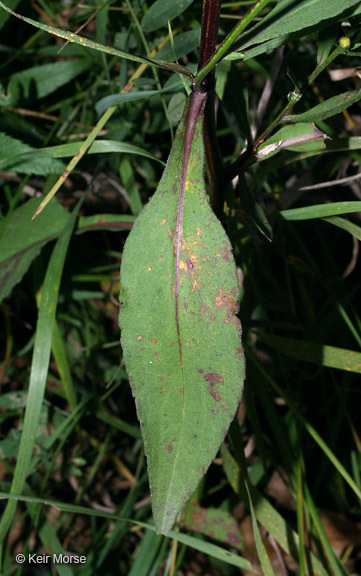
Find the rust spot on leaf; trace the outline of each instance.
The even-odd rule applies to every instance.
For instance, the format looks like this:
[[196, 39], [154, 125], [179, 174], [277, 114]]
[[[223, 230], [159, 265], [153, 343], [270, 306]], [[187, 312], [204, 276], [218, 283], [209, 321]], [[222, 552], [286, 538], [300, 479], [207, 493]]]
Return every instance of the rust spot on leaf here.
[[212, 321], [216, 320], [216, 316], [212, 315], [211, 314], [211, 319]]
[[165, 217], [162, 221], [162, 225], [164, 225], [167, 221], [167, 220]]
[[224, 308], [230, 308], [232, 312], [232, 313], [236, 313], [238, 309], [238, 306], [234, 299], [228, 294], [224, 292], [220, 287], [217, 292], [217, 295], [214, 302], [216, 306]]
[[212, 409], [211, 412], [216, 415], [217, 413], [217, 411]]
[[137, 337], [137, 341], [142, 341], [143, 337], [142, 335], [138, 335]]
[[[223, 377], [222, 377], [218, 374], [214, 372], [209, 372], [204, 375], [204, 379], [209, 383], [211, 387], [215, 386], [216, 383], [223, 383], [224, 381]], [[204, 373], [205, 372], [200, 370], [200, 372], [204, 374]]]
[[148, 266], [148, 271], [149, 273], [152, 269], [152, 267], [150, 266]]
[[168, 444], [170, 445], [167, 445], [167, 449], [169, 453], [172, 452], [173, 448], [172, 444]]
[[166, 392], [166, 388], [162, 388], [162, 392]]
[[158, 343], [157, 342], [157, 339], [152, 339], [151, 343], [154, 344]]
[[197, 236], [201, 236], [201, 230], [198, 226], [196, 229], [196, 234]]
[[211, 396], [213, 397], [216, 402], [220, 401], [220, 395], [214, 391], [212, 387], [210, 387], [212, 386], [208, 387], [208, 391], [209, 391]]

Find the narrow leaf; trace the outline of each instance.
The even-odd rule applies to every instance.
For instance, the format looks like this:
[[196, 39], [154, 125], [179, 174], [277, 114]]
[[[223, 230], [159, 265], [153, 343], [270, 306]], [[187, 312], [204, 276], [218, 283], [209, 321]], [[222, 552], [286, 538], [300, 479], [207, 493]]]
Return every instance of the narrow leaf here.
[[318, 0], [280, 0], [275, 7], [262, 21], [248, 32], [253, 37], [242, 47], [247, 47], [259, 43], [264, 42], [282, 35], [288, 34], [299, 31], [306, 35], [307, 29], [317, 25], [321, 22], [328, 21], [349, 9], [358, 4], [360, 0], [329, 0], [325, 2]]
[[170, 63], [160, 60], [155, 60], [152, 58], [136, 56], [120, 50], [107, 46], [101, 44], [84, 37], [82, 37], [70, 31], [65, 31], [59, 28], [42, 24], [32, 19], [17, 13], [12, 10], [0, 0], [0, 6], [9, 13], [22, 20], [36, 27], [49, 33], [62, 38], [71, 43], [75, 43], [104, 53], [140, 63], [152, 64], [158, 67], [182, 74], [191, 78], [192, 76], [191, 72], [185, 67], [175, 63]]
[[258, 332], [258, 337], [272, 348], [290, 357], [295, 359], [320, 365], [327, 367], [334, 368], [357, 373], [361, 373], [361, 353], [354, 351], [326, 345], [321, 343], [304, 341], [276, 335]]
[[238, 310], [239, 287], [230, 243], [222, 227], [210, 208], [203, 178], [204, 156], [201, 120], [198, 116], [206, 95], [195, 92], [191, 95], [177, 133], [168, 163], [156, 193], [138, 218], [124, 248], [121, 272], [121, 307], [119, 317], [124, 355], [138, 412], [147, 456], [154, 519], [157, 531], [167, 535], [186, 501], [191, 495], [216, 454], [233, 418], [241, 396], [244, 373], [244, 359], [240, 341], [241, 325], [235, 315]]
[[316, 218], [323, 218], [333, 216], [338, 216], [342, 214], [352, 213], [361, 211], [361, 201], [349, 201], [347, 202], [339, 202], [323, 204], [285, 210], [281, 211], [280, 214], [284, 219], [291, 221], [315, 219]]
[[[11, 494], [21, 494], [29, 469], [39, 423], [46, 382], [51, 349], [51, 344], [59, 290], [63, 268], [68, 247], [80, 206], [79, 202], [74, 212], [68, 216], [66, 223], [52, 254], [47, 270], [43, 285], [36, 332], [30, 378], [28, 397], [17, 461], [10, 491]], [[16, 501], [8, 501], [0, 525], [0, 542], [2, 542], [11, 524], [16, 507]]]
[[350, 221], [343, 218], [336, 216], [332, 216], [334, 217], [324, 218], [325, 221], [338, 227], [348, 232], [357, 239], [361, 241], [361, 227], [354, 223]]
[[[163, 162], [146, 150], [138, 146], [125, 142], [121, 142], [113, 140], [95, 140], [88, 150], [88, 154], [109, 153], [118, 153], [133, 154], [145, 157], [163, 164]], [[63, 158], [76, 155], [83, 143], [84, 142], [79, 141], [58, 145], [52, 147], [42, 148], [41, 151], [36, 151], [53, 158]]]
[[118, 106], [127, 102], [134, 101], [142, 99], [148, 99], [152, 96], [158, 95], [162, 93], [166, 93], [170, 91], [174, 91], [174, 87], [171, 86], [162, 90], [154, 90], [132, 91], [124, 93], [114, 94], [105, 97], [99, 101], [96, 105], [97, 114], [101, 115], [104, 111], [110, 107], [114, 106]]
[[312, 122], [326, 119], [339, 113], [361, 100], [361, 89], [358, 90], [346, 92], [333, 97], [310, 109], [303, 113], [296, 115], [289, 115], [284, 117], [284, 121], [295, 122]]
[[[189, 547], [234, 566], [244, 570], [249, 570], [256, 573], [253, 569], [249, 561], [241, 556], [221, 547], [190, 535], [170, 530], [169, 537], [182, 543]], [[56, 508], [58, 510], [75, 514], [80, 514], [87, 515], [91, 517], [104, 518], [111, 520], [119, 520], [123, 518], [118, 515], [98, 510], [88, 507], [65, 503], [61, 501], [57, 501], [34, 497], [30, 496], [9, 494], [0, 491], [0, 500], [32, 502]], [[126, 521], [137, 526], [142, 527], [151, 531], [155, 531], [154, 526], [138, 521], [130, 519], [123, 519]]]

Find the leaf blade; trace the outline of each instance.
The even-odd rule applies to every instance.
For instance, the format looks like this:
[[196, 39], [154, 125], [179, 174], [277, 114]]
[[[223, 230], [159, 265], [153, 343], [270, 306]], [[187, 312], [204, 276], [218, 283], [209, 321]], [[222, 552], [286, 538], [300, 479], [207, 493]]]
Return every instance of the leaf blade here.
[[240, 338], [241, 326], [237, 318], [239, 289], [230, 243], [223, 229], [210, 208], [205, 191], [203, 176], [203, 145], [201, 120], [197, 121], [188, 163], [183, 161], [184, 150], [190, 145], [186, 126], [189, 106], [178, 129], [169, 161], [156, 192], [136, 222], [124, 248], [121, 272], [121, 307], [119, 317], [124, 355], [136, 404], [147, 456], [154, 519], [157, 531], [167, 535], [179, 513], [212, 461], [235, 413], [241, 396], [244, 371], [244, 361]]

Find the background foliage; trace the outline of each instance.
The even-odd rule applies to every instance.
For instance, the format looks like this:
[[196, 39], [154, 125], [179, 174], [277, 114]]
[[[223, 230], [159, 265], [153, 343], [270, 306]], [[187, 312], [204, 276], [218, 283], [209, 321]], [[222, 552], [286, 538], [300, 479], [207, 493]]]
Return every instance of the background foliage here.
[[[361, 530], [360, 526], [361, 464], [359, 375], [361, 371], [358, 254], [360, 236], [360, 80], [359, 76], [360, 2], [328, 2], [326, 12], [316, 0], [295, 3], [286, 0], [258, 36], [247, 33], [216, 68], [217, 139], [224, 160], [220, 216], [233, 245], [241, 287], [241, 311], [247, 362], [246, 392], [230, 434], [170, 538], [156, 536], [152, 527], [146, 470], [135, 410], [120, 354], [117, 314], [119, 260], [132, 222], [157, 186], [185, 100], [184, 85], [177, 74], [101, 53], [49, 35], [0, 11], [1, 43], [0, 84], [0, 171], [1, 193], [0, 264], [1, 329], [0, 465], [3, 517], [0, 527], [2, 573], [51, 573], [49, 567], [16, 566], [15, 553], [64, 551], [88, 556], [84, 567], [56, 566], [57, 574], [196, 574], [249, 574], [252, 569], [269, 574], [360, 574]], [[152, 55], [196, 69], [202, 2], [122, 2], [93, 0], [86, 3], [6, 0], [8, 5], [34, 20], [79, 33], [87, 39], [139, 55]], [[30, 221], [43, 196], [49, 192], [90, 133], [92, 145], [40, 216]], [[246, 11], [248, 2], [221, 3], [220, 41]], [[270, 1], [262, 17], [275, 6]], [[28, 450], [34, 437], [37, 450]], [[185, 9], [172, 14], [175, 4]], [[26, 402], [30, 416], [23, 420]], [[168, 18], [173, 40], [169, 40]]]

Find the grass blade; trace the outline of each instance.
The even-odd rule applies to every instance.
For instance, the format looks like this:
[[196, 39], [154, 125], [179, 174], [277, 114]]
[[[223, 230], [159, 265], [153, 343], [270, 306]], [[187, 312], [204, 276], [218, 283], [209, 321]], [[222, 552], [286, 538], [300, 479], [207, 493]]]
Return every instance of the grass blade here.
[[[175, 540], [201, 552], [244, 570], [249, 570], [254, 572], [250, 563], [241, 556], [221, 547], [216, 545], [189, 535], [171, 530], [169, 533], [169, 538]], [[17, 501], [30, 502], [51, 506], [59, 510], [66, 512], [105, 518], [111, 520], [121, 520], [120, 516], [116, 514], [107, 513], [100, 510], [96, 510], [82, 506], [75, 505], [62, 502], [15, 494], [7, 494], [0, 491], [0, 500], [4, 499], [8, 499], [15, 504]], [[155, 532], [155, 527], [146, 523], [127, 519], [123, 520]]]
[[[47, 270], [43, 286], [36, 332], [27, 403], [17, 462], [10, 492], [12, 494], [20, 494], [22, 490], [28, 473], [37, 432], [46, 382], [50, 357], [52, 337], [54, 326], [57, 303], [61, 278], [67, 250], [81, 203], [81, 200], [74, 211], [70, 216], [54, 248]], [[7, 505], [0, 524], [0, 543], [4, 540], [7, 532], [11, 525], [17, 502], [10, 500]]]
[[19, 14], [9, 8], [0, 0], [0, 6], [9, 13], [21, 20], [37, 28], [64, 39], [69, 42], [78, 44], [107, 54], [116, 56], [139, 63], [150, 64], [173, 72], [177, 72], [186, 76], [192, 79], [192, 74], [187, 68], [175, 63], [170, 63], [160, 60], [155, 60], [151, 58], [137, 56], [93, 41], [89, 39], [78, 35], [70, 31], [65, 31], [59, 28], [42, 24], [32, 19]]
[[280, 214], [284, 219], [291, 221], [307, 220], [335, 216], [342, 214], [352, 213], [361, 211], [361, 201], [350, 201], [348, 202], [341, 202], [331, 203], [309, 206], [281, 211]]
[[[117, 106], [112, 106], [105, 111], [95, 126], [91, 131], [85, 141], [82, 143], [72, 159], [67, 166], [65, 171], [56, 182], [47, 195], [36, 211], [33, 217], [34, 219], [41, 212], [60, 188], [70, 174], [75, 168], [81, 159], [87, 152], [94, 142], [94, 141], [113, 114], [117, 110]], [[147, 68], [148, 63], [143, 63], [136, 71], [121, 91], [121, 93], [129, 92], [133, 86], [135, 80], [139, 78]], [[158, 46], [161, 47], [166, 43], [167, 39], [166, 39]], [[155, 50], [151, 54], [155, 56], [156, 52]]]
[[361, 373], [361, 353], [354, 351], [326, 345], [316, 342], [309, 342], [271, 334], [266, 334], [262, 332], [257, 332], [259, 338], [274, 349], [292, 358], [332, 368], [335, 368], [351, 372]]

